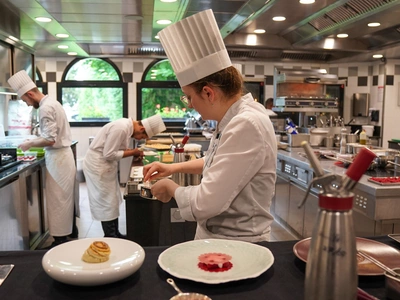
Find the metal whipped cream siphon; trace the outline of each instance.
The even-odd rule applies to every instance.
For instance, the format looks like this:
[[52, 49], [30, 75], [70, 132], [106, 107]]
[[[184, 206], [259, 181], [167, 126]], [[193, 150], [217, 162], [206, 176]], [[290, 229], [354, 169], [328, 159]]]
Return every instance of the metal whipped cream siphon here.
[[[351, 192], [376, 155], [367, 148], [363, 149], [358, 154], [342, 179], [334, 174], [325, 174], [311, 147], [306, 141], [302, 145], [313, 168], [316, 176], [312, 181], [302, 202], [299, 204], [299, 208], [304, 204], [312, 187], [318, 185], [322, 187], [319, 197], [319, 207], [317, 219], [313, 229], [306, 267], [305, 290], [305, 299], [310, 300], [338, 300], [357, 299], [358, 276], [357, 271], [357, 254], [355, 233], [353, 223], [352, 209], [354, 194]], [[341, 182], [336, 189], [332, 184], [333, 182]]]

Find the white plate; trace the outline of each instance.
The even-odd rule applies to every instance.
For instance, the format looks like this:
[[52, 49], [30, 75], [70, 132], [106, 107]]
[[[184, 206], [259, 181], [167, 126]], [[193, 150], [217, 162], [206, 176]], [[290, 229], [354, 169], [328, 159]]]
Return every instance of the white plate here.
[[[88, 238], [69, 242], [62, 244], [51, 249], [45, 254], [42, 260], [42, 265], [46, 273], [55, 280], [72, 285], [87, 286], [93, 286], [111, 283], [125, 278], [136, 272], [142, 266], [145, 256], [144, 249], [139, 245], [131, 241], [117, 238]], [[111, 252], [109, 260], [102, 263], [86, 263], [81, 259], [84, 252], [90, 245], [93, 241], [104, 241], [109, 245]]]
[[[196, 240], [178, 244], [167, 249], [160, 254], [158, 259], [158, 263], [163, 270], [176, 277], [211, 284], [215, 284], [257, 277], [271, 267], [274, 261], [274, 257], [269, 249], [258, 245], [246, 242], [220, 239], [209, 239], [207, 240]], [[223, 272], [210, 272], [202, 270], [198, 266], [198, 259], [199, 255], [211, 252], [223, 253], [232, 256], [231, 262], [233, 266], [231, 269]]]

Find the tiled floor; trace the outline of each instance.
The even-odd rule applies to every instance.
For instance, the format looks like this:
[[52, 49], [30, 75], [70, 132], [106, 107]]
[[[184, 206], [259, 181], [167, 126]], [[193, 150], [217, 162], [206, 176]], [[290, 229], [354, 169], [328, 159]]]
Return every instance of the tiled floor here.
[[[90, 211], [88, 198], [86, 184], [85, 182], [80, 183], [80, 218], [77, 218], [77, 224], [79, 231], [79, 238], [98, 237], [103, 237], [103, 232], [100, 221], [93, 220]], [[270, 241], [296, 240], [298, 238], [295, 237], [278, 223], [275, 220], [271, 226], [271, 230]], [[126, 221], [125, 206], [123, 202], [120, 207], [119, 229], [122, 234], [126, 234]], [[46, 247], [52, 243], [53, 239], [49, 238], [42, 246], [41, 248]], [[125, 188], [121, 188], [121, 192], [122, 194]]]

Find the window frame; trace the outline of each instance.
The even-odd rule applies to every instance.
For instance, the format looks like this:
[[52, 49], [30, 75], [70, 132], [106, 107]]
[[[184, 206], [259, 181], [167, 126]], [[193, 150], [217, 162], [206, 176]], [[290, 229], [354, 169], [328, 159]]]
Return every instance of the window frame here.
[[[64, 71], [62, 77], [61, 82], [57, 83], [57, 99], [62, 105], [62, 88], [103, 88], [122, 88], [122, 118], [128, 118], [128, 83], [124, 82], [123, 77], [120, 71], [116, 65], [110, 60], [106, 58], [92, 57], [85, 57], [81, 58], [77, 58], [70, 62]], [[79, 61], [87, 58], [92, 58], [99, 59], [103, 60], [110, 64], [115, 70], [118, 76], [119, 80], [117, 81], [106, 80], [102, 81], [96, 80], [85, 80], [81, 81], [73, 80], [67, 80], [65, 79], [70, 69]], [[80, 122], [69, 122], [71, 127], [101, 127], [105, 125], [111, 121], [101, 121], [97, 122], [91, 121], [82, 121]]]

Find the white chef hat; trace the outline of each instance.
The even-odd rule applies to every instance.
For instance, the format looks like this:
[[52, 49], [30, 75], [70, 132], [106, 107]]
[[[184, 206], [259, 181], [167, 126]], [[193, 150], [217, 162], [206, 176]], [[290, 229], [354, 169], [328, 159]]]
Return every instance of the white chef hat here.
[[21, 70], [8, 79], [8, 82], [13, 89], [17, 92], [19, 98], [21, 98], [25, 93], [34, 88], [37, 87], [35, 84], [26, 72], [25, 70]]
[[155, 135], [166, 130], [166, 127], [163, 121], [161, 116], [158, 114], [157, 114], [145, 119], [144, 119], [141, 121], [145, 129], [146, 133], [148, 136], [148, 138], [150, 138]]
[[212, 10], [208, 9], [199, 13], [195, 14], [169, 26], [159, 32], [160, 41], [174, 70], [180, 85], [185, 86], [214, 73], [224, 69], [232, 65]]

